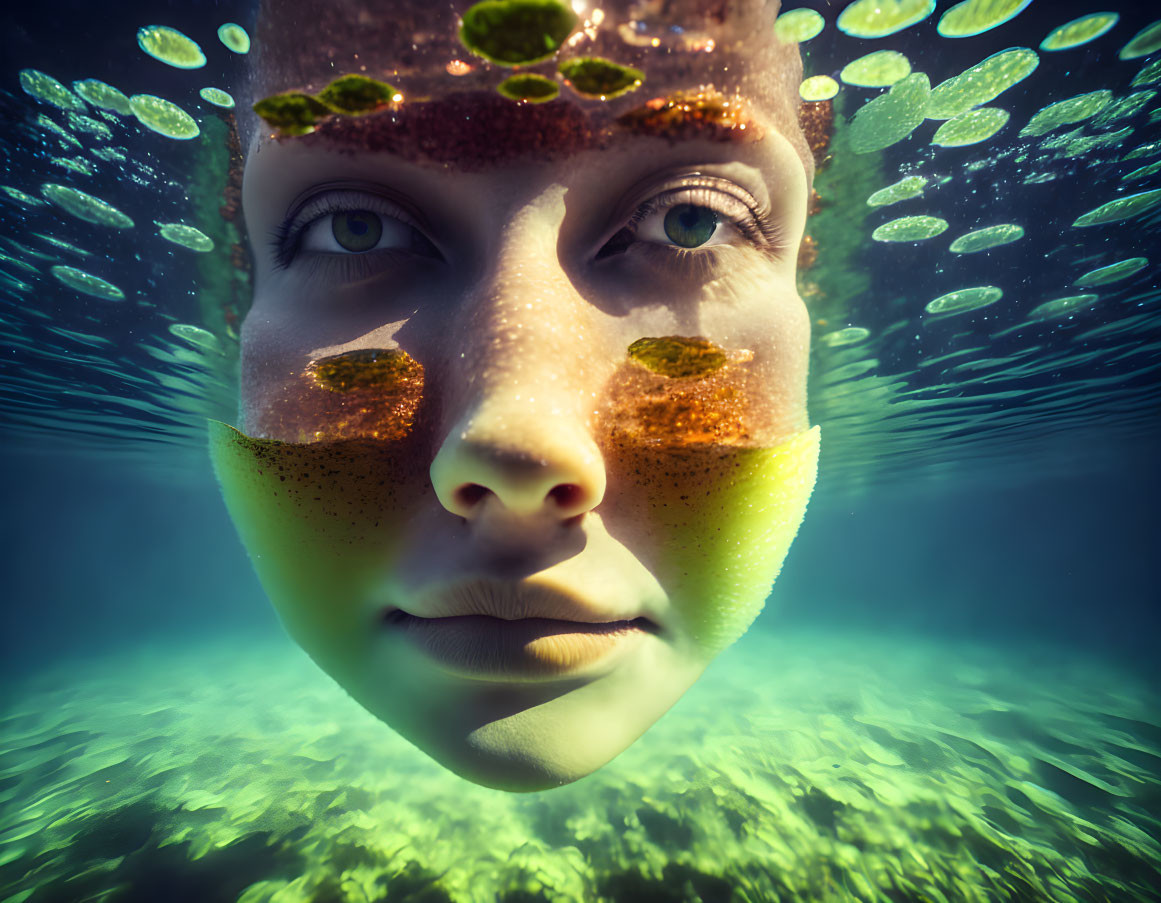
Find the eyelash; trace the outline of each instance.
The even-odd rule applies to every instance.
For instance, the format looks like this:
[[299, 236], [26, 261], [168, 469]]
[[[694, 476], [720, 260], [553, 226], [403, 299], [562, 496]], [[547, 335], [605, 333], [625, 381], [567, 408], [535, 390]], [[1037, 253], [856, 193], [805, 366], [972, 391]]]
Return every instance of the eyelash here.
[[[643, 246], [639, 252], [651, 255], [665, 255], [655, 258], [662, 262], [713, 264], [717, 262], [723, 245], [695, 248], [685, 248], [635, 239], [641, 223], [659, 211], [686, 204], [710, 209], [727, 224], [737, 229], [749, 244], [773, 254], [783, 252], [785, 245], [781, 232], [774, 226], [768, 211], [747, 211], [748, 215], [739, 216], [724, 209], [729, 204], [721, 199], [724, 194], [737, 208], [746, 209], [742, 201], [723, 192], [702, 187], [687, 187], [662, 193], [640, 205], [623, 228], [606, 243], [602, 250], [610, 245], [623, 233], [635, 238], [630, 244]], [[276, 267], [280, 269], [288, 268], [298, 255], [300, 245], [309, 227], [322, 218], [346, 211], [367, 209], [377, 214], [394, 218], [413, 228], [419, 228], [402, 210], [382, 199], [375, 199], [378, 203], [367, 203], [367, 195], [360, 193], [358, 203], [345, 202], [330, 194], [309, 203], [299, 213], [280, 224], [271, 232], [270, 243], [274, 250]], [[342, 258], [348, 264], [363, 260], [364, 254], [328, 255]], [[392, 250], [381, 250], [376, 254], [408, 253]]]

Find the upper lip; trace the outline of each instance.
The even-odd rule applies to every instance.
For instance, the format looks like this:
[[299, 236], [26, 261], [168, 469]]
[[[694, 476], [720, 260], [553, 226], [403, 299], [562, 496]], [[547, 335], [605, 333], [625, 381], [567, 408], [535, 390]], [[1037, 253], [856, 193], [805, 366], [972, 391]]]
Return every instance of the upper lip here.
[[584, 623], [600, 624], [634, 620], [642, 616], [640, 611], [611, 611], [606, 607], [593, 604], [582, 598], [541, 583], [527, 580], [502, 580], [491, 578], [478, 578], [439, 586], [422, 593], [398, 608], [407, 614], [426, 619], [476, 615], [483, 615], [509, 620], [541, 618]]

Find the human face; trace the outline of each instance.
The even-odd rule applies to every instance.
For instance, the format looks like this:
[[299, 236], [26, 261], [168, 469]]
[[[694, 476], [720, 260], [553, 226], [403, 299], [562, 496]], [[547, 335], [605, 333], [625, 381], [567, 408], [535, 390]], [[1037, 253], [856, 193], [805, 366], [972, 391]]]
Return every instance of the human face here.
[[[745, 102], [727, 117], [687, 117], [675, 134], [656, 135], [657, 96], [695, 107], [721, 95], [697, 67], [671, 72], [664, 71], [610, 128], [608, 110], [558, 101], [533, 107], [480, 93], [447, 95], [395, 111], [298, 138], [257, 137], [246, 164], [243, 204], [255, 252], [255, 297], [243, 330], [241, 432], [219, 427], [211, 444], [225, 498], [267, 592], [293, 638], [361, 704], [448, 768], [477, 783], [510, 790], [543, 790], [590, 774], [638, 738], [756, 618], [803, 513], [814, 478], [818, 430], [808, 431], [804, 397], [810, 325], [795, 288], [795, 260], [804, 220], [809, 180], [796, 139], [770, 106]], [[512, 135], [536, 135], [546, 144], [531, 156]], [[439, 139], [462, 141], [457, 157]]]

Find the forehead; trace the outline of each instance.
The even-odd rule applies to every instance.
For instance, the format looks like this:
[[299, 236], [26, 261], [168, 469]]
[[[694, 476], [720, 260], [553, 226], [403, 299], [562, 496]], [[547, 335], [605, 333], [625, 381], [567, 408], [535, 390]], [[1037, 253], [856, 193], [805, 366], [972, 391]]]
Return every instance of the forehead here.
[[[265, 0], [259, 16], [251, 94], [256, 99], [291, 90], [315, 94], [340, 75], [359, 74], [390, 84], [404, 99], [389, 110], [363, 117], [333, 116], [321, 121], [315, 133], [290, 140], [347, 150], [388, 151], [411, 159], [477, 169], [523, 156], [544, 159], [607, 146], [623, 135], [655, 135], [673, 142], [692, 138], [723, 142], [754, 142], [772, 128], [790, 140], [810, 172], [813, 166], [797, 118], [801, 63], [796, 45], [779, 44], [771, 27], [779, 5], [755, 0], [659, 0], [572, 3], [577, 13], [575, 26], [553, 57], [515, 70], [545, 77], [563, 86], [558, 99], [542, 104], [514, 103], [495, 90], [514, 70], [472, 53], [460, 39], [460, 23], [470, 3], [397, 2], [393, 0]], [[594, 57], [643, 72], [642, 84], [618, 97], [587, 95], [558, 74], [562, 62]], [[259, 135], [270, 136], [272, 130], [256, 123]]]

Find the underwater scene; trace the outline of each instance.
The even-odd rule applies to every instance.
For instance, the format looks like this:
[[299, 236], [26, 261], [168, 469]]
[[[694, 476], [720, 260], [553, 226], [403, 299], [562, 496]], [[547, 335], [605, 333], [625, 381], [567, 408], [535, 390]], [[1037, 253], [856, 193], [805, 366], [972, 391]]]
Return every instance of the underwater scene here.
[[0, 903], [489, 903], [1161, 901], [1161, 5], [1125, 0], [480, 0], [249, 0], [61, 3], [8, 5], [0, 32], [0, 500]]

